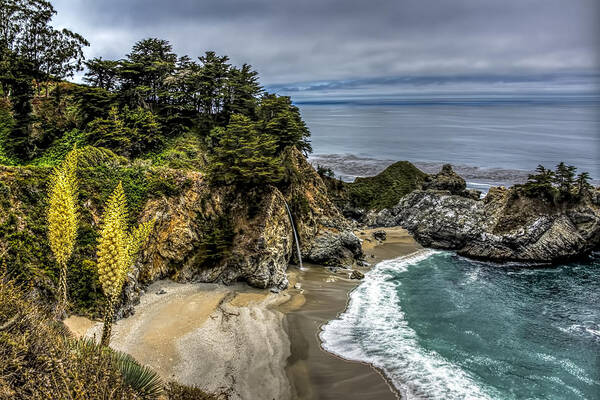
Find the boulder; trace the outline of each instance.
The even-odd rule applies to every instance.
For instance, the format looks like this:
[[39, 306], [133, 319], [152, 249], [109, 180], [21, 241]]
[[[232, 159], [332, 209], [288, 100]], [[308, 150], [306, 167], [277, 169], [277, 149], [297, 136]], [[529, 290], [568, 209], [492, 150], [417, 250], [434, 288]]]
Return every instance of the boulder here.
[[365, 275], [361, 271], [357, 270], [352, 270], [352, 271], [349, 277], [352, 279], [360, 280], [364, 279]]
[[354, 260], [359, 258], [363, 255], [360, 241], [352, 231], [346, 230], [341, 232], [329, 231], [323, 231], [312, 241], [311, 246], [305, 253], [304, 257], [307, 261], [324, 265], [331, 265], [335, 266], [347, 264], [352, 264]]
[[385, 241], [387, 237], [387, 234], [385, 230], [377, 230], [372, 233], [373, 238], [377, 240], [378, 241]]
[[451, 164], [445, 164], [437, 175], [428, 176], [423, 184], [423, 190], [433, 190], [448, 191], [453, 194], [463, 194], [466, 189], [466, 181], [453, 171]]

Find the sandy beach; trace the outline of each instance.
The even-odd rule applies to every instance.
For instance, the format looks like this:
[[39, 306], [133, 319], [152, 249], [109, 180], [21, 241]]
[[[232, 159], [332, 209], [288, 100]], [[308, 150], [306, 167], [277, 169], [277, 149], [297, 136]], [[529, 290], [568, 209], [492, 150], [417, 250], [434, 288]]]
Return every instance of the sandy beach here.
[[[151, 366], [167, 381], [174, 380], [187, 385], [197, 386], [214, 393], [225, 393], [232, 399], [303, 399], [397, 399], [397, 395], [382, 375], [370, 365], [343, 360], [323, 350], [318, 337], [322, 325], [344, 311], [350, 291], [361, 281], [349, 279], [349, 270], [332, 271], [320, 266], [306, 265], [302, 271], [291, 265], [288, 271], [290, 288], [280, 293], [254, 289], [243, 283], [228, 286], [202, 283], [180, 284], [170, 281], [159, 281], [149, 286], [136, 307], [134, 315], [116, 322], [113, 328], [111, 347], [129, 353], [142, 363]], [[371, 266], [384, 259], [393, 258], [416, 251], [419, 247], [403, 229], [387, 229], [387, 241], [379, 242], [373, 239], [369, 230], [355, 232], [363, 241], [363, 247]], [[103, 324], [74, 316], [64, 322], [77, 335], [99, 338]]]

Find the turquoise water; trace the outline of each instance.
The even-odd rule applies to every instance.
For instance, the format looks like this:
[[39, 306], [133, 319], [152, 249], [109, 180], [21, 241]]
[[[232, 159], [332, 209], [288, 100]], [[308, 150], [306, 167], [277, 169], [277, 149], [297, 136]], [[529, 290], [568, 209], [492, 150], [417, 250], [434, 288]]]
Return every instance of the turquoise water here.
[[535, 269], [470, 261], [452, 253], [426, 250], [411, 256], [383, 262], [372, 269], [362, 283], [352, 294], [348, 309], [341, 316], [324, 327], [321, 338], [326, 349], [345, 358], [369, 362], [384, 370], [400, 391], [410, 398], [447, 399], [600, 399], [600, 258], [590, 262]]

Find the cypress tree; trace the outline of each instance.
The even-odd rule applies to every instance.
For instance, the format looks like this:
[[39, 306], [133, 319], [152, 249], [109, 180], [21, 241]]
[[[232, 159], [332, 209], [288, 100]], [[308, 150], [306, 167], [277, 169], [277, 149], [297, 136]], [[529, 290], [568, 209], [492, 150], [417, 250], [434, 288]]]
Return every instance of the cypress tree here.
[[211, 156], [211, 164], [209, 170], [209, 175], [212, 182], [216, 184], [254, 186], [279, 182], [284, 177], [280, 159], [276, 153], [277, 145], [273, 137], [257, 131], [255, 124], [245, 115], [233, 114], [229, 125], [225, 128], [215, 128], [211, 134], [218, 141]]

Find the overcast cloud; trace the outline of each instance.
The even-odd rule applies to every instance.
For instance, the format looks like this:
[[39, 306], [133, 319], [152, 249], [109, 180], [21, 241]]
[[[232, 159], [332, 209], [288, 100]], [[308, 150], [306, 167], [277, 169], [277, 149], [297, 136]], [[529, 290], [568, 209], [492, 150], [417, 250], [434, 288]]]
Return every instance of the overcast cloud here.
[[337, 85], [336, 89], [385, 86], [407, 77], [432, 77], [432, 83], [441, 78], [487, 77], [495, 82], [504, 77], [521, 77], [536, 80], [535, 76], [548, 76], [561, 83], [561, 76], [574, 76], [581, 85], [581, 79], [598, 74], [600, 66], [600, 2], [595, 0], [334, 0], [146, 0], [53, 0], [58, 13], [54, 25], [72, 29], [84, 35], [91, 43], [87, 57], [123, 58], [136, 40], [147, 37], [159, 37], [171, 41], [177, 53], [197, 56], [208, 50], [228, 55], [235, 64], [250, 63], [260, 72], [262, 84], [291, 92], [321, 85]]

